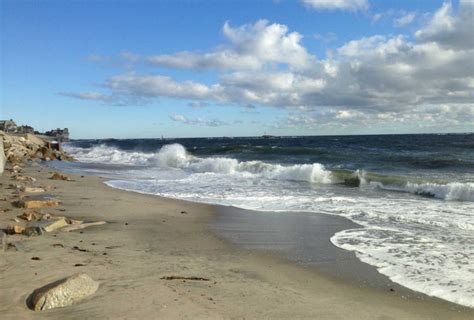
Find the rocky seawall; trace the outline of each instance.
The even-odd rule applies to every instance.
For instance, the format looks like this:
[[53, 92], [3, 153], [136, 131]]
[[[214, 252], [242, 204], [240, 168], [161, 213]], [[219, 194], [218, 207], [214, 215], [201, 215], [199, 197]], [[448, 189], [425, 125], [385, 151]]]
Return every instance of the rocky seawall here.
[[13, 166], [22, 164], [28, 161], [37, 160], [42, 160], [46, 161], [53, 160], [72, 161], [74, 159], [63, 151], [59, 143], [52, 142], [32, 134], [7, 134], [0, 130], [0, 173], [3, 173], [5, 166], [9, 163]]

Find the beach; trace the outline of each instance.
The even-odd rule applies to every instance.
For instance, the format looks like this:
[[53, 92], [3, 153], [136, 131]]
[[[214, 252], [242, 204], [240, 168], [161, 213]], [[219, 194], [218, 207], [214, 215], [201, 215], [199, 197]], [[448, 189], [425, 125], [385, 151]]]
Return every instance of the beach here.
[[[85, 319], [104, 318], [125, 319], [152, 318], [175, 319], [289, 319], [471, 319], [474, 313], [472, 309], [433, 298], [407, 297], [396, 291], [360, 285], [322, 272], [314, 267], [300, 265], [267, 252], [243, 249], [223, 240], [214, 233], [209, 223], [216, 217], [217, 211], [214, 206], [164, 198], [114, 189], [105, 185], [102, 177], [69, 175], [73, 181], [57, 181], [48, 179], [56, 170], [36, 164], [27, 166], [22, 174], [38, 178], [34, 185], [48, 185], [55, 188], [49, 193], [61, 199], [61, 206], [40, 210], [75, 219], [94, 221], [105, 220], [107, 224], [70, 232], [59, 231], [31, 238], [20, 235], [8, 236], [8, 242], [16, 245], [16, 250], [9, 249], [1, 253], [0, 268], [0, 313], [3, 319]], [[40, 312], [28, 310], [25, 301], [33, 289], [78, 272], [85, 272], [100, 283], [99, 290], [91, 297], [73, 306]], [[3, 200], [1, 206], [11, 210], [0, 214], [1, 225], [5, 226], [25, 210], [12, 207], [10, 203], [13, 199], [9, 174], [5, 173], [0, 179]], [[172, 276], [204, 278], [200, 280], [165, 280]]]

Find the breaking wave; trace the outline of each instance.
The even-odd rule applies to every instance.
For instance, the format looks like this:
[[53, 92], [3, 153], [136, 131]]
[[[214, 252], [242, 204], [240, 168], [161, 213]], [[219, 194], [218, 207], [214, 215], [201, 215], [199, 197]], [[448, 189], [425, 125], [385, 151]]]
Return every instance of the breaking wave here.
[[390, 191], [403, 192], [450, 201], [474, 201], [474, 183], [431, 181], [424, 181], [398, 176], [391, 176], [368, 173], [358, 170], [354, 171], [342, 170], [329, 170], [319, 163], [287, 165], [275, 164], [259, 161], [241, 161], [232, 158], [216, 157], [200, 158], [188, 153], [184, 146], [177, 144], [164, 145], [158, 152], [145, 153], [138, 151], [126, 151], [105, 145], [99, 145], [88, 148], [82, 148], [70, 146], [66, 146], [66, 150], [81, 162], [88, 162], [143, 166], [156, 166], [183, 169], [198, 173], [232, 174], [255, 175], [265, 179], [310, 182], [308, 183], [341, 184], [352, 187], [367, 187], [378, 188]]

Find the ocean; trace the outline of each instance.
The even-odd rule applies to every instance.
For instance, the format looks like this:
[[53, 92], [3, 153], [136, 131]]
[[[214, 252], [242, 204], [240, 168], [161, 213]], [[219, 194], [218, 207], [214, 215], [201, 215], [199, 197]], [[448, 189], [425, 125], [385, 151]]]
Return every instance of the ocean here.
[[65, 149], [77, 159], [77, 163], [63, 164], [71, 172], [106, 176], [108, 186], [122, 189], [184, 200], [231, 206], [258, 211], [271, 219], [272, 212], [296, 212], [308, 214], [327, 214], [345, 217], [364, 227], [337, 232], [329, 240], [337, 247], [354, 252], [359, 260], [374, 266], [393, 281], [410, 289], [466, 306], [474, 307], [474, 134], [419, 135], [395, 135], [225, 138], [76, 140], [65, 145]]

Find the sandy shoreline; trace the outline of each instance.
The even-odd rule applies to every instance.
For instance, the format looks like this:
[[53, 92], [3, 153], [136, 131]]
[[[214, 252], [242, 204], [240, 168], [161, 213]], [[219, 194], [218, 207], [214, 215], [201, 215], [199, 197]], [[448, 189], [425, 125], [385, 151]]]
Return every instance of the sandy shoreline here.
[[[348, 282], [325, 275], [313, 268], [300, 266], [261, 252], [240, 249], [221, 240], [210, 231], [208, 221], [216, 214], [214, 206], [198, 204], [123, 191], [107, 187], [101, 178], [70, 175], [76, 181], [55, 181], [47, 179], [54, 170], [40, 166], [28, 166], [24, 173], [39, 179], [34, 185], [48, 185], [58, 187], [51, 192], [63, 202], [58, 208], [42, 209], [42, 211], [84, 220], [106, 220], [108, 224], [68, 233], [60, 231], [33, 238], [21, 236], [9, 236], [9, 241], [17, 245], [18, 251], [9, 250], [0, 254], [0, 315], [2, 319], [35, 319], [39, 318], [58, 319], [139, 319], [159, 318], [168, 319], [260, 319], [265, 318], [300, 319], [472, 319], [474, 310], [436, 299], [404, 298], [396, 292], [358, 287]], [[89, 299], [75, 306], [37, 313], [25, 308], [26, 297], [36, 288], [79, 271], [85, 272], [100, 283], [99, 291]], [[4, 227], [25, 210], [11, 207], [10, 177], [6, 174], [0, 178], [1, 198], [7, 198], [0, 205], [12, 211], [0, 213], [0, 226]], [[172, 275], [206, 277], [211, 281], [163, 280], [159, 278]], [[73, 250], [74, 245], [86, 251]], [[30, 260], [34, 255], [41, 260]]]

